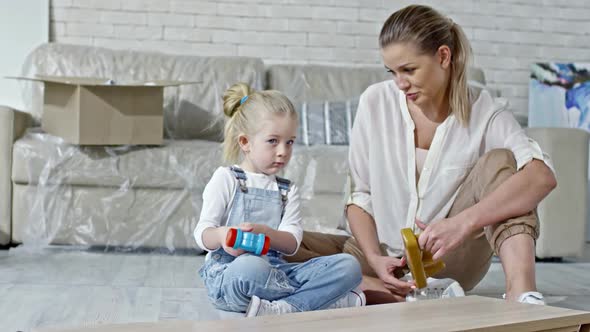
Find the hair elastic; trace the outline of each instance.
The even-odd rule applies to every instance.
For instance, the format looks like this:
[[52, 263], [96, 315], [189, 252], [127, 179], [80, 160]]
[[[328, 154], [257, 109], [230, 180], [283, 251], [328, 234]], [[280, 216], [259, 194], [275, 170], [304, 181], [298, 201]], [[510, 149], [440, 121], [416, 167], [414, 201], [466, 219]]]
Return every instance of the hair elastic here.
[[245, 96], [241, 98], [240, 103], [241, 106], [248, 98], [248, 95], [245, 95]]

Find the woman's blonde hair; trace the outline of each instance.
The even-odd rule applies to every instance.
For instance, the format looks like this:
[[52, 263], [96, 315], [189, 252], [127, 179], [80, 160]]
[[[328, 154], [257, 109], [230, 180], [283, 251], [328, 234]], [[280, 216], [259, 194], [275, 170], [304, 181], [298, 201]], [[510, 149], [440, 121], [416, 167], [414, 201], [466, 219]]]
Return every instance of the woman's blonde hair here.
[[467, 84], [467, 67], [471, 60], [471, 46], [462, 28], [451, 20], [430, 7], [421, 5], [410, 5], [395, 12], [387, 19], [382, 28], [379, 39], [380, 46], [382, 49], [394, 43], [412, 43], [418, 47], [420, 51], [426, 54], [434, 55], [442, 45], [447, 45], [451, 51], [451, 72], [448, 90], [450, 113], [454, 114], [464, 126], [468, 125], [471, 110], [469, 90]]
[[239, 162], [241, 149], [238, 141], [240, 135], [253, 135], [259, 130], [259, 126], [265, 116], [272, 115], [288, 115], [297, 121], [297, 114], [293, 105], [287, 97], [278, 91], [274, 90], [255, 91], [247, 83], [236, 83], [226, 90], [223, 96], [223, 111], [226, 116], [226, 120], [224, 133], [223, 152], [224, 161], [231, 163], [235, 163]]

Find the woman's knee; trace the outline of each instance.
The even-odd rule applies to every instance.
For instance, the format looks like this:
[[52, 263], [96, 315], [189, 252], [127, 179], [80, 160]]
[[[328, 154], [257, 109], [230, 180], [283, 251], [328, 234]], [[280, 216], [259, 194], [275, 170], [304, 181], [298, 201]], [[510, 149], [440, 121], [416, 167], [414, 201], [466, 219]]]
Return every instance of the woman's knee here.
[[486, 168], [490, 167], [495, 169], [504, 167], [508, 166], [516, 170], [516, 161], [513, 152], [507, 149], [493, 149], [488, 152], [481, 157], [481, 161], [486, 165]]
[[493, 191], [511, 176], [516, 173], [516, 162], [513, 154], [510, 150], [504, 149], [494, 149], [481, 156], [465, 181], [463, 188], [457, 197], [456, 202], [462, 202], [460, 207], [453, 207], [455, 214], [460, 211], [478, 201]]

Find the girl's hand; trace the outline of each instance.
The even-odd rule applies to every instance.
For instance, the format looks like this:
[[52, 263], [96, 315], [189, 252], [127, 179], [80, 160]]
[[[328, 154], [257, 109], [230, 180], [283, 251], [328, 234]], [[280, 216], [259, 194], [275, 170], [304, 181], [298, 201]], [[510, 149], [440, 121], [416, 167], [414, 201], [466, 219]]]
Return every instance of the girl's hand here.
[[[243, 223], [236, 227], [243, 231], [248, 232], [252, 232], [256, 234], [265, 233], [263, 234], [268, 234], [271, 228], [266, 225], [262, 224]], [[247, 252], [242, 249], [235, 249], [226, 245], [225, 240], [227, 235], [227, 231], [231, 228], [229, 227], [219, 227], [225, 229], [224, 231], [221, 231], [220, 238], [223, 248], [227, 253], [231, 255], [237, 257]]]
[[384, 256], [374, 256], [368, 259], [369, 264], [373, 269], [377, 275], [383, 282], [385, 287], [393, 294], [404, 298], [415, 286], [413, 282], [408, 282], [397, 279], [394, 275], [393, 271], [406, 265], [406, 258], [404, 257], [400, 259], [394, 257]]
[[243, 231], [250, 232], [257, 234], [266, 234], [268, 235], [272, 229], [268, 226], [264, 224], [243, 223], [241, 224], [240, 224], [239, 228], [243, 230]]
[[436, 221], [429, 225], [424, 224], [420, 220], [416, 219], [415, 224], [424, 231], [420, 235], [418, 241], [421, 249], [431, 252], [434, 260], [440, 259], [445, 255], [455, 249], [469, 236], [470, 232], [469, 223], [464, 220], [455, 220], [457, 216], [453, 217], [447, 218]]
[[[219, 232], [219, 240], [224, 250], [229, 254], [235, 257], [239, 256], [245, 253], [246, 253], [246, 251], [242, 249], [235, 249], [226, 245], [226, 241], [227, 233], [231, 227], [220, 227], [218, 228]], [[244, 231], [250, 231], [250, 230], [242, 228], [244, 227], [239, 226], [238, 228], [242, 229]]]

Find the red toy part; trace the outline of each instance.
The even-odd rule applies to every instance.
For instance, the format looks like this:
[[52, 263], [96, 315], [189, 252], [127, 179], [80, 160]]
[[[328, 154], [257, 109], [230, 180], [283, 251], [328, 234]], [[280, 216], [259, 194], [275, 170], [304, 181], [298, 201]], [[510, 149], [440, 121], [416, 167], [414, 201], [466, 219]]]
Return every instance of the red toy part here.
[[234, 248], [233, 247], [236, 241], [237, 237], [237, 229], [233, 228], [230, 228], [227, 233], [226, 238], [226, 246]]
[[261, 255], [266, 255], [268, 252], [270, 248], [270, 237], [266, 236], [265, 235], [265, 240], [264, 245], [262, 250]]

